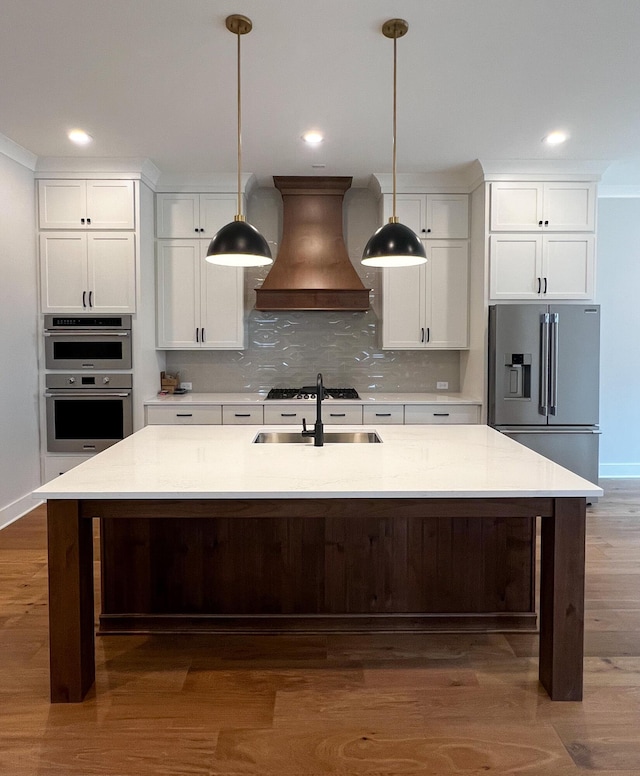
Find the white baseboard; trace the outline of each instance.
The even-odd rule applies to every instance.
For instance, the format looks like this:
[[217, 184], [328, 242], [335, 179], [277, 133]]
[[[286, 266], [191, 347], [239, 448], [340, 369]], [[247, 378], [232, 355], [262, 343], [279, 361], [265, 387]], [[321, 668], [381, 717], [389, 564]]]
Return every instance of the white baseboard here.
[[600, 463], [599, 468], [599, 478], [640, 478], [640, 463]]
[[41, 500], [36, 500], [30, 493], [0, 509], [0, 530], [17, 520], [44, 502]]

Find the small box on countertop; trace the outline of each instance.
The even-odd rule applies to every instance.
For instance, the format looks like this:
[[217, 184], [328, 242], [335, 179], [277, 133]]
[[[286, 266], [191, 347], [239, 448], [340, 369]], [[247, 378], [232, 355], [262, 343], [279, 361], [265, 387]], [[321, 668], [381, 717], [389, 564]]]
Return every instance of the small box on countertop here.
[[167, 392], [173, 394], [179, 386], [179, 372], [173, 375], [166, 373], [163, 370], [161, 373], [161, 392]]

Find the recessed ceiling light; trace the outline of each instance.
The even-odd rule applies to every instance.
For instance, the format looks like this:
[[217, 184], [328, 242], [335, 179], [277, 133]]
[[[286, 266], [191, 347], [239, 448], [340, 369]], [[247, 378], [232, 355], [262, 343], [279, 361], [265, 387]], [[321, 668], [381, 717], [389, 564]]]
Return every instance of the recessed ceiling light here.
[[92, 138], [90, 135], [83, 130], [79, 129], [72, 129], [68, 134], [68, 138], [73, 142], [79, 145], [85, 145], [91, 142]]
[[302, 134], [302, 139], [307, 143], [311, 145], [317, 145], [324, 140], [324, 136], [320, 132], [316, 131], [309, 131]]
[[545, 142], [549, 145], [556, 145], [564, 143], [568, 138], [568, 136], [566, 132], [558, 130], [559, 131], [554, 131], [548, 134], [543, 140]]

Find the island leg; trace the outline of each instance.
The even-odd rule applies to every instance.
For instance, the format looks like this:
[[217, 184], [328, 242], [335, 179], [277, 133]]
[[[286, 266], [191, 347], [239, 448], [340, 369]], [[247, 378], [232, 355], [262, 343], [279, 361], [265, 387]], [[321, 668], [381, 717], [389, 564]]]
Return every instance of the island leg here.
[[541, 524], [540, 639], [539, 664], [539, 678], [552, 700], [565, 701], [582, 701], [583, 685], [585, 552], [586, 498], [559, 498], [554, 500], [554, 515], [543, 517]]
[[95, 676], [93, 548], [92, 519], [80, 519], [79, 502], [70, 500], [49, 500], [47, 506], [48, 542], [50, 666], [50, 691], [52, 703], [80, 702], [94, 683]]

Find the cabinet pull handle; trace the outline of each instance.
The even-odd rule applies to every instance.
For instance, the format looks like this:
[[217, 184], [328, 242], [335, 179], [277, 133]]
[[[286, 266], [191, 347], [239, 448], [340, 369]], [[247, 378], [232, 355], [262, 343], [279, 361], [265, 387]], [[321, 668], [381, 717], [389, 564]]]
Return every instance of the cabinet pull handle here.
[[430, 340], [430, 327], [427, 327], [426, 331], [427, 333], [427, 340], [426, 338], [427, 344]]
[[176, 413], [176, 417], [191, 417], [194, 415], [191, 413]]
[[82, 302], [84, 308], [86, 308], [86, 291], [83, 291]]
[[375, 416], [378, 417], [390, 417], [392, 413], [388, 412], [386, 413], [375, 413]]
[[542, 293], [541, 292], [541, 279], [539, 276], [537, 279], [538, 286], [537, 291], [538, 294]]
[[85, 224], [85, 218], [81, 218], [81, 220], [80, 218], [81, 224]]
[[425, 339], [425, 330], [423, 326], [421, 329], [421, 342], [424, 343]]
[[86, 220], [87, 224], [91, 224], [91, 218], [87, 218]]
[[542, 226], [543, 225], [543, 221], [541, 219], [538, 223], [539, 226]]
[[206, 328], [202, 327], [201, 332], [201, 342], [204, 343], [205, 343], [206, 340], [205, 335], [205, 329]]
[[330, 413], [330, 417], [346, 417], [346, 413]]
[[89, 291], [89, 306], [91, 309], [92, 305], [92, 296], [93, 292], [91, 291]]
[[436, 417], [447, 417], [451, 414], [449, 413], [433, 413], [433, 416]]
[[196, 341], [198, 344], [199, 340], [199, 333], [200, 329], [198, 328], [196, 328]]
[[195, 227], [197, 228], [194, 228], [194, 230], [197, 234], [200, 231], [199, 228]]
[[297, 413], [293, 412], [295, 413], [280, 413], [280, 416], [283, 417], [297, 417]]
[[251, 414], [249, 413], [234, 413], [234, 416], [239, 418], [242, 417], [251, 417]]
[[544, 223], [545, 226], [548, 226], [549, 225], [549, 221], [547, 220], [545, 220]]
[[547, 277], [545, 277], [544, 280], [544, 292], [542, 293], [546, 294], [547, 292]]

